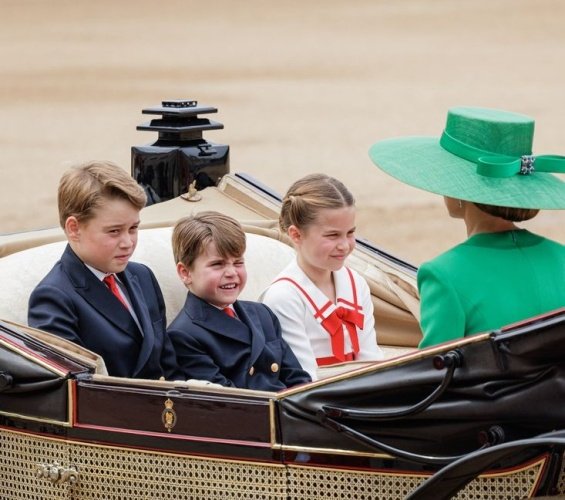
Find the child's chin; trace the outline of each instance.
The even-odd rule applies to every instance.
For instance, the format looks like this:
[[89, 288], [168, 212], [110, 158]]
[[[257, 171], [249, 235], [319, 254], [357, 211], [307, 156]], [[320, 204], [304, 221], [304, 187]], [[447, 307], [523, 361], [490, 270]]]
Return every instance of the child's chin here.
[[337, 271], [341, 269], [345, 264], [345, 260], [340, 260], [342, 261], [336, 260], [334, 260], [329, 266], [329, 270], [332, 271]]
[[124, 271], [127, 266], [127, 262], [122, 265], [116, 265], [112, 266], [113, 268], [108, 272], [115, 273], [119, 273]]

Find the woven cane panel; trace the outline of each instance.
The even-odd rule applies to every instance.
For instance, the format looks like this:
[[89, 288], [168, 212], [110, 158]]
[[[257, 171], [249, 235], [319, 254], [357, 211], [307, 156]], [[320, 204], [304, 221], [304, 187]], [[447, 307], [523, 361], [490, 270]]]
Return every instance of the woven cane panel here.
[[347, 471], [321, 468], [291, 467], [289, 469], [289, 498], [299, 500], [312, 500], [341, 499], [346, 500], [403, 499], [419, 485], [426, 478], [415, 476], [402, 476], [387, 474]]
[[509, 473], [492, 476], [481, 476], [470, 483], [453, 498], [463, 500], [503, 500], [528, 498], [532, 495], [545, 461], [541, 460], [530, 465], [529, 467]]
[[[289, 467], [289, 499], [318, 500], [327, 499], [354, 500], [375, 499], [402, 500], [426, 479], [420, 476], [398, 475], [379, 473], [358, 472], [329, 469], [298, 467]], [[525, 469], [508, 474], [492, 476], [482, 476], [468, 484], [455, 498], [461, 500], [499, 500], [519, 499], [530, 497], [544, 462], [538, 462]]]
[[[417, 476], [347, 471], [322, 468], [270, 466], [242, 462], [214, 460], [61, 442], [57, 440], [30, 436], [16, 432], [0, 430], [0, 496], [6, 500], [27, 500], [34, 499], [51, 500], [70, 499], [74, 500], [181, 499], [270, 499], [288, 498], [298, 500], [323, 499], [403, 499], [425, 479]], [[535, 484], [543, 466], [543, 461], [539, 461], [519, 471], [493, 476], [482, 476], [468, 485], [454, 498], [471, 500], [517, 499], [531, 496]], [[37, 464], [56, 464], [67, 467], [74, 466], [79, 470], [79, 482], [71, 486], [67, 483], [53, 484], [45, 477], [36, 477]], [[565, 471], [562, 472], [558, 487], [561, 493], [565, 483]]]
[[56, 462], [60, 464], [68, 463], [67, 445], [58, 441], [39, 438], [6, 431], [0, 431], [0, 495], [3, 500], [29, 500], [33, 499], [50, 500], [57, 500], [69, 498], [69, 484], [53, 484], [46, 478], [36, 478], [36, 465], [44, 463], [52, 464]]
[[175, 499], [275, 499], [286, 498], [286, 475], [284, 466], [271, 466], [169, 455], [155, 453], [72, 444], [71, 451], [73, 462], [79, 470], [80, 475], [79, 484], [73, 487], [73, 499], [88, 500], [92, 499], [109, 500], [140, 499], [148, 500]]

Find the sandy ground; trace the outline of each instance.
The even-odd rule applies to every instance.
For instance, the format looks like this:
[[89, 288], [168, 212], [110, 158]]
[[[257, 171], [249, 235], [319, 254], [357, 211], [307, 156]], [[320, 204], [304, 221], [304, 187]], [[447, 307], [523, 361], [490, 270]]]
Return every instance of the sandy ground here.
[[[229, 1], [69, 0], [1, 0], [2, 26], [0, 33], [0, 175], [0, 233], [57, 225], [55, 191], [61, 173], [70, 163], [95, 158], [113, 159], [129, 170], [131, 146], [155, 142], [155, 134], [137, 131], [135, 126], [147, 120], [140, 110], [170, 98], [192, 98], [220, 109], [214, 118], [226, 125], [224, 130], [206, 133], [207, 140], [231, 145], [231, 171], [245, 171], [283, 193], [294, 179], [310, 172], [323, 171], [344, 181], [357, 198], [359, 234], [387, 250], [417, 264], [465, 238], [462, 222], [448, 219], [439, 197], [403, 185], [375, 169], [366, 153], [375, 140], [400, 135], [439, 135], [449, 106], [470, 105], [510, 109], [536, 117], [536, 153], [565, 154], [563, 123], [565, 107], [565, 2], [558, 0], [360, 0]], [[524, 226], [565, 243], [565, 212], [546, 212]]]

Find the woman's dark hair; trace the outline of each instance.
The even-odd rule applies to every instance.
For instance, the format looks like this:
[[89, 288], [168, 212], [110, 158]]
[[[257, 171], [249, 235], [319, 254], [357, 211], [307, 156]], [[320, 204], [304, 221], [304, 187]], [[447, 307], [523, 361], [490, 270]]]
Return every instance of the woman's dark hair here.
[[473, 203], [482, 211], [490, 215], [514, 222], [519, 222], [531, 219], [539, 213], [539, 209], [530, 209], [507, 207], [497, 206], [478, 203]]

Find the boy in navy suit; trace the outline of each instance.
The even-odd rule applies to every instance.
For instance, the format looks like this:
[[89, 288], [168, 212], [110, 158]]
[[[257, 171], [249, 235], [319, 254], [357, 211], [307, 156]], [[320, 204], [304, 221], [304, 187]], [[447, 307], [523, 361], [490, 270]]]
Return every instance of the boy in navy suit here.
[[151, 379], [176, 378], [177, 362], [172, 344], [166, 333], [165, 305], [161, 291], [151, 270], [142, 264], [128, 263], [137, 243], [140, 210], [145, 206], [146, 198], [144, 191], [122, 168], [110, 162], [94, 161], [75, 167], [64, 173], [59, 184], [58, 201], [60, 223], [66, 234], [68, 244], [61, 258], [33, 291], [29, 299], [28, 321], [31, 326], [59, 335], [99, 354], [103, 358], [110, 375]]
[[226, 386], [271, 391], [277, 391], [298, 384], [311, 381], [309, 375], [302, 369], [290, 348], [282, 338], [279, 321], [269, 308], [261, 303], [236, 300], [246, 284], [247, 277], [243, 255], [246, 247], [245, 234], [240, 224], [232, 218], [216, 212], [207, 211], [179, 220], [174, 228], [172, 237], [173, 251], [179, 277], [189, 290], [184, 307], [169, 326], [168, 331], [174, 345], [180, 367], [186, 379], [201, 379]]

